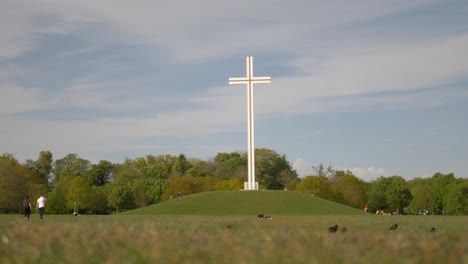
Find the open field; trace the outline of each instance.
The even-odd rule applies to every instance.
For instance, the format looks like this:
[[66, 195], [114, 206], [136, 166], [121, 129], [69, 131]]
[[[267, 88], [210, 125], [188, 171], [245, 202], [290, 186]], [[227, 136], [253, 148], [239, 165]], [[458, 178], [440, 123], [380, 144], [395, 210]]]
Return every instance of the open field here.
[[[80, 216], [46, 215], [44, 221], [39, 221], [38, 216], [33, 214], [29, 223], [19, 215], [0, 215], [0, 263], [156, 263], [229, 263], [468, 263], [468, 217], [440, 216], [396, 216], [358, 215], [345, 216], [341, 215], [317, 216], [272, 216], [273, 220], [257, 220], [256, 215], [240, 216], [139, 215], [119, 215], [108, 216]], [[348, 228], [347, 233], [328, 234], [327, 227], [336, 224]], [[388, 227], [398, 222], [400, 227], [394, 231], [387, 231]], [[430, 227], [437, 227], [438, 231], [434, 233], [429, 232]]]
[[[0, 215], [0, 263], [468, 263], [468, 216], [385, 216], [372, 214], [336, 203], [294, 192], [276, 191], [220, 191], [195, 194], [119, 214], [104, 216], [84, 215], [80, 216], [62, 215], [45, 215], [44, 221], [40, 221], [37, 214], [33, 214], [29, 222], [19, 215]], [[336, 224], [347, 228], [347, 232], [328, 233], [328, 227]], [[257, 220], [258, 212], [273, 216], [271, 220]], [[389, 227], [397, 222], [400, 226], [394, 231], [388, 231]], [[435, 233], [428, 231], [433, 227], [438, 228]]]

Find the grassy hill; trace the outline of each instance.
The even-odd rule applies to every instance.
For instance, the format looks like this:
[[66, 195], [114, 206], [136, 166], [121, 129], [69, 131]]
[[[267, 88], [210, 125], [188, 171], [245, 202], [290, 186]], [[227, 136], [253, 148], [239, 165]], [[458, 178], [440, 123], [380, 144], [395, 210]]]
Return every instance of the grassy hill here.
[[262, 211], [266, 215], [365, 215], [363, 211], [316, 197], [308, 196], [297, 192], [285, 191], [268, 191], [220, 191], [206, 192], [185, 196], [138, 209], [125, 212], [124, 214], [141, 215], [255, 215]]

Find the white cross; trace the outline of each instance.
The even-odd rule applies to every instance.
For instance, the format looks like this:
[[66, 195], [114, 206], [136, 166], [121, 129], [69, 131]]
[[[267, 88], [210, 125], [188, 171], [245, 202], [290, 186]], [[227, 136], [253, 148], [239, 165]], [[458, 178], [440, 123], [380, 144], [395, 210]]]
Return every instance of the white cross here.
[[255, 181], [255, 158], [254, 135], [254, 115], [253, 92], [253, 83], [271, 83], [271, 77], [253, 77], [253, 57], [250, 56], [246, 58], [246, 77], [233, 78], [229, 78], [229, 84], [247, 84], [247, 97], [248, 131], [248, 181], [244, 185], [244, 190], [258, 190], [258, 182]]

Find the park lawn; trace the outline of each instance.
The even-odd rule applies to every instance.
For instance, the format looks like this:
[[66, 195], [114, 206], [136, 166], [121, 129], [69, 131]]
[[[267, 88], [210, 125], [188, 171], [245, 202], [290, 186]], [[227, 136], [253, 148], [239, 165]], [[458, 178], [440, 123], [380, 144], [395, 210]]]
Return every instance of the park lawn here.
[[[468, 216], [384, 216], [368, 214], [360, 215], [279, 215], [271, 214], [272, 220], [257, 220], [255, 215], [134, 215], [120, 214], [105, 216], [83, 215], [79, 216], [63, 215], [45, 215], [44, 221], [39, 221], [38, 215], [33, 214], [29, 222], [19, 215], [0, 215], [0, 263], [216, 263], [468, 263]], [[347, 228], [347, 232], [328, 233], [326, 228], [335, 224]], [[386, 229], [397, 222], [399, 226], [394, 232]], [[428, 232], [431, 227], [437, 227], [437, 233]]]

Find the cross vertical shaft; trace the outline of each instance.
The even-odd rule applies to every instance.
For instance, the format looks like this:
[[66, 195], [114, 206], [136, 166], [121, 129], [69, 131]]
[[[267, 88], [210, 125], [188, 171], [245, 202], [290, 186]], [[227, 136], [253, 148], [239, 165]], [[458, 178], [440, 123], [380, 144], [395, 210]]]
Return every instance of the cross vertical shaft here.
[[247, 113], [248, 117], [247, 123], [248, 143], [248, 147], [247, 151], [248, 155], [248, 181], [244, 185], [244, 189], [249, 190], [258, 190], [258, 182], [255, 181], [255, 156], [254, 133], [254, 109], [253, 86], [254, 83], [271, 83], [271, 77], [253, 77], [253, 57], [250, 56], [246, 58], [246, 77], [234, 78], [229, 78], [229, 84], [246, 84], [247, 88]]

